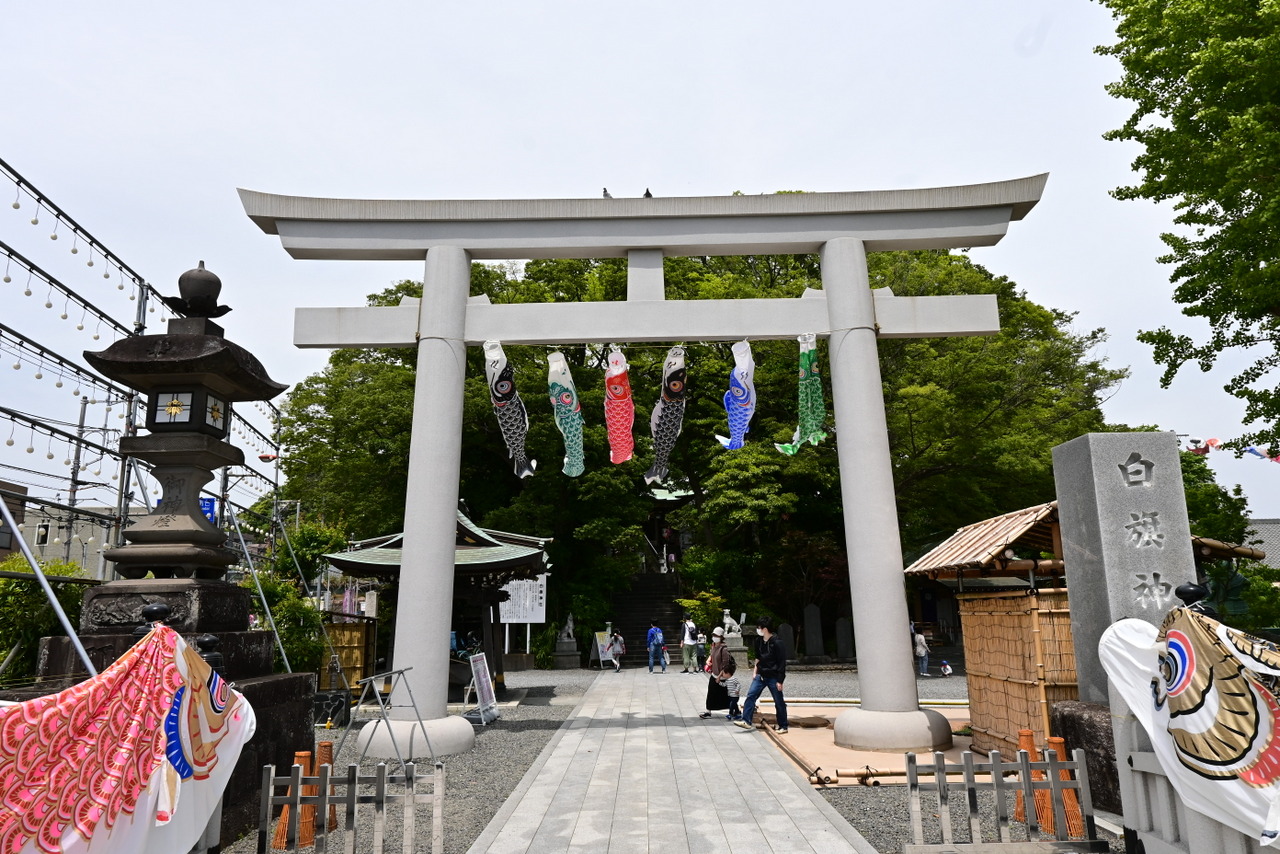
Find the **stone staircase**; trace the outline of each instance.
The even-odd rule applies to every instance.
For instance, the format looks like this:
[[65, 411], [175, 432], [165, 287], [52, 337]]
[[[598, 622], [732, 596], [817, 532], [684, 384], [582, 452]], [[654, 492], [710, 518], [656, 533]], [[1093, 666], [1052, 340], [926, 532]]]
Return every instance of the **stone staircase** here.
[[678, 632], [682, 611], [674, 601], [680, 594], [679, 577], [674, 573], [643, 573], [633, 577], [630, 589], [615, 596], [614, 601], [613, 623], [615, 630], [620, 632], [625, 640], [628, 652], [623, 659], [623, 667], [647, 667], [647, 652], [645, 641], [651, 620], [657, 620], [664, 633], [669, 652], [674, 662], [679, 662], [680, 656]]

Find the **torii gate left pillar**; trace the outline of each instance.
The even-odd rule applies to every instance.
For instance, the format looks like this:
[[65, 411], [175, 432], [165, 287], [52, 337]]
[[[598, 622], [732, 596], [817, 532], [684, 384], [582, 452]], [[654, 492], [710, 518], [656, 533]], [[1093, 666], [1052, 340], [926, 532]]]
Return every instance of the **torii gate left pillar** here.
[[[438, 755], [469, 748], [471, 724], [446, 716], [448, 649], [454, 564], [454, 522], [458, 496], [466, 345], [493, 339], [515, 344], [701, 341], [784, 338], [812, 331], [829, 337], [833, 407], [839, 432], [839, 462], [862, 703], [836, 720], [835, 741], [845, 747], [886, 750], [933, 749], [950, 745], [950, 727], [940, 714], [919, 708], [909, 642], [894, 487], [876, 346], [876, 338], [992, 334], [1000, 328], [993, 295], [908, 298], [869, 288], [865, 252], [895, 249], [950, 248], [993, 244], [1038, 201], [1047, 175], [990, 184], [925, 190], [668, 199], [484, 201], [356, 201], [274, 196], [241, 190], [246, 212], [296, 258], [401, 259], [425, 257], [424, 297], [392, 308], [298, 309], [294, 343], [302, 347], [418, 347], [418, 358], [400, 594], [402, 606], [396, 632], [397, 666], [405, 666]], [[663, 299], [663, 255], [717, 255], [820, 252], [824, 287], [796, 299], [672, 301]], [[471, 259], [628, 257], [628, 297], [625, 302], [491, 305], [483, 298], [468, 298]]]

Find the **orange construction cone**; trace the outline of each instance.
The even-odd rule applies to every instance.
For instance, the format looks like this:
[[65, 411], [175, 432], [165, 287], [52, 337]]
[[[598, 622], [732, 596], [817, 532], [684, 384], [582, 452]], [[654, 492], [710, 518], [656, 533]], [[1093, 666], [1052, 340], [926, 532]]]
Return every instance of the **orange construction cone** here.
[[[317, 747], [316, 773], [319, 774], [320, 765], [331, 765], [331, 778], [332, 780], [333, 751], [333, 741], [319, 741]], [[337, 830], [338, 824], [336, 812], [336, 806], [330, 802], [327, 827], [329, 831]], [[329, 796], [334, 795], [334, 788], [331, 782], [329, 789]]]
[[[1077, 838], [1083, 838], [1085, 834], [1083, 819], [1077, 791], [1073, 789], [1063, 789], [1063, 805], [1069, 836]], [[1059, 761], [1069, 761], [1067, 753], [1064, 739], [1060, 737], [1049, 737], [1048, 742], [1048, 747], [1055, 752]], [[1069, 771], [1064, 769], [1059, 772], [1060, 780], [1071, 780], [1071, 775]]]
[[[1050, 790], [1035, 790], [1035, 807], [1037, 822], [1044, 833], [1054, 833], [1054, 824]], [[1032, 763], [1041, 761], [1040, 753], [1034, 743], [1035, 733], [1029, 729], [1019, 729], [1019, 750], [1027, 752]], [[1015, 810], [1015, 820], [1026, 822], [1026, 816], [1023, 792], [1020, 787], [1017, 792]], [[1032, 771], [1032, 781], [1045, 780], [1044, 771]]]
[[[297, 847], [305, 847], [313, 845], [315, 840], [315, 806], [302, 805], [299, 812]], [[284, 804], [272, 841], [272, 849], [283, 850], [289, 846], [288, 828], [290, 812], [290, 804]], [[311, 761], [313, 755], [309, 752], [295, 752], [293, 764], [300, 766], [303, 777], [312, 775]], [[315, 785], [303, 785], [302, 794], [315, 794]], [[288, 794], [294, 794], [291, 786]]]

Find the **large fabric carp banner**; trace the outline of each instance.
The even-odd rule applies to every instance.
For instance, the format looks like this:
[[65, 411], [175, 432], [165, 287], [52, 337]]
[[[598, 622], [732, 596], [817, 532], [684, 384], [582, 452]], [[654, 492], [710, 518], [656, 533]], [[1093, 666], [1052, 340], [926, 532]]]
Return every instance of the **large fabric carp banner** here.
[[0, 709], [0, 851], [4, 854], [171, 854], [188, 851], [200, 837], [221, 796], [245, 742], [254, 734], [256, 719], [248, 702], [225, 682], [171, 628], [159, 625], [101, 674], [56, 694]]
[[1187, 607], [1171, 610], [1158, 630], [1145, 621], [1125, 618], [1104, 631], [1099, 646], [1100, 659], [1114, 686], [1148, 734], [1159, 762], [1181, 799], [1194, 810], [1259, 839], [1263, 846], [1276, 845], [1280, 828], [1280, 708], [1276, 694], [1280, 655], [1275, 645], [1232, 628]]

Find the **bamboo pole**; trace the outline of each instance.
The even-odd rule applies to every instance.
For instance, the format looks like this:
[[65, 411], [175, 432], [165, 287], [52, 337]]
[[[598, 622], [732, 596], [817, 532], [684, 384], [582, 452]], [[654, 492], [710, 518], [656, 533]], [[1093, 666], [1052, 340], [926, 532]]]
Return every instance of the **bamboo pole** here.
[[1050, 730], [1049, 708], [1046, 687], [1046, 676], [1044, 658], [1044, 651], [1041, 634], [1040, 613], [1038, 609], [1038, 596], [1033, 593], [1031, 597], [1033, 605], [1031, 612], [1031, 621], [1036, 671], [1036, 684], [1040, 707], [1040, 715], [1043, 738], [1048, 738]]

